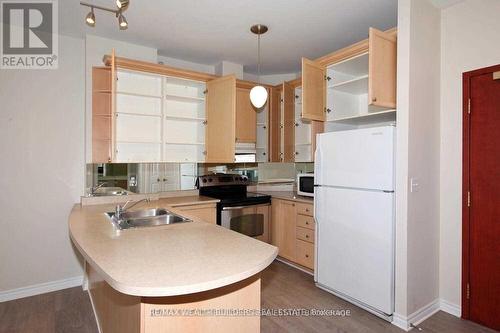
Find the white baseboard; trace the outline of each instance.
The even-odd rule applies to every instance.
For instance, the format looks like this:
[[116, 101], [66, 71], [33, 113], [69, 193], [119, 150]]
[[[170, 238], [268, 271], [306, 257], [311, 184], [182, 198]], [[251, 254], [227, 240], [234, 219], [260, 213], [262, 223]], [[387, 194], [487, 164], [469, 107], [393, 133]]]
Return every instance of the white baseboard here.
[[46, 293], [60, 290], [74, 287], [82, 285], [83, 277], [81, 276], [71, 278], [44, 283], [5, 291], [0, 291], [0, 302], [4, 302], [21, 298], [33, 296]]
[[458, 317], [462, 316], [461, 315], [461, 307], [455, 304], [449, 302], [442, 299], [437, 299], [432, 302], [421, 308], [413, 313], [407, 317], [401, 315], [396, 313], [393, 315], [393, 319], [392, 324], [406, 331], [408, 331], [412, 329], [411, 325], [417, 325], [424, 321], [439, 311], [442, 311]]
[[408, 332], [413, 327], [410, 325], [417, 325], [422, 322], [436, 313], [440, 310], [440, 301], [441, 300], [437, 299], [424, 306], [413, 313], [406, 317], [399, 314], [393, 314], [393, 320], [392, 324]]
[[396, 326], [406, 331], [408, 331], [410, 328], [408, 322], [407, 317], [401, 315], [396, 313], [394, 313], [393, 316], [393, 320], [391, 323]]
[[275, 261], [276, 260], [294, 268], [299, 270], [312, 276], [314, 276], [314, 273], [304, 268], [289, 261], [285, 259], [280, 257], [276, 257]]
[[440, 301], [440, 309], [445, 312], [452, 315], [460, 318], [461, 316], [461, 306], [447, 301], [442, 299]]

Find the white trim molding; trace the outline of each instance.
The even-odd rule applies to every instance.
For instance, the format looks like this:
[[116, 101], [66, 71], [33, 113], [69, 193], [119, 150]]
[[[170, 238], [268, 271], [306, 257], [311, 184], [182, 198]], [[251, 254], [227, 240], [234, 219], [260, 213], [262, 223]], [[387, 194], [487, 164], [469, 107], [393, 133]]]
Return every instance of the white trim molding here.
[[413, 313], [406, 317], [398, 314], [394, 314], [392, 324], [408, 332], [412, 327], [412, 325], [417, 325], [430, 317], [436, 313], [440, 310], [440, 301], [441, 300], [437, 299], [422, 307]]
[[392, 324], [406, 331], [413, 329], [412, 325], [417, 325], [421, 323], [439, 311], [442, 311], [457, 317], [461, 317], [461, 307], [457, 305], [442, 299], [437, 299], [416, 311], [407, 317], [394, 312]]
[[440, 308], [442, 311], [452, 315], [460, 318], [461, 316], [461, 306], [450, 302], [443, 299], [441, 299], [440, 302]]
[[60, 290], [74, 287], [81, 286], [83, 281], [83, 276], [78, 276], [70, 278], [48, 282], [10, 290], [0, 291], [0, 302], [4, 302], [21, 298], [33, 296], [46, 293]]

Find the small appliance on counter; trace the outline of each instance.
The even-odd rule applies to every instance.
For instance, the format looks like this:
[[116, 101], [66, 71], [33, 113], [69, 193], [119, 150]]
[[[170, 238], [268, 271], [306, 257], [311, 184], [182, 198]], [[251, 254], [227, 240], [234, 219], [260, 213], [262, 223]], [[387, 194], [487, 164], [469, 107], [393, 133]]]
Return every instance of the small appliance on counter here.
[[297, 175], [297, 194], [303, 196], [315, 197], [314, 196], [314, 173], [302, 173]]

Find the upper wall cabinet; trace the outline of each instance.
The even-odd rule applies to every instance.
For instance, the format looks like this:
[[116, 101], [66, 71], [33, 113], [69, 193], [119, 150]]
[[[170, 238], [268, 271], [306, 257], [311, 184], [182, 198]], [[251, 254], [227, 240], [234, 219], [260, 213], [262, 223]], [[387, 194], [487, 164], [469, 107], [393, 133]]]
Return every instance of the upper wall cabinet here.
[[303, 119], [323, 121], [325, 120], [325, 104], [326, 100], [325, 81], [326, 77], [325, 72], [325, 67], [317, 62], [304, 58], [302, 58], [302, 110], [301, 115]]
[[315, 137], [317, 133], [321, 133], [323, 130], [322, 122], [308, 120], [301, 117], [303, 100], [301, 87], [294, 88], [290, 83], [285, 82], [279, 87], [273, 87], [271, 94], [271, 112], [269, 117], [270, 121], [271, 131], [270, 136], [271, 162], [314, 162]]
[[94, 67], [92, 71], [92, 160], [96, 163], [108, 163], [112, 161], [112, 81], [113, 83], [111, 67]]
[[397, 56], [397, 50], [396, 37], [387, 33], [378, 30], [370, 27], [369, 34], [369, 72], [368, 76], [369, 80], [369, 104], [384, 108], [396, 108], [396, 78]]
[[236, 79], [234, 75], [229, 75], [207, 82], [207, 88], [208, 92], [207, 101], [207, 126], [206, 141], [207, 155], [206, 162], [221, 162], [230, 163], [234, 162], [235, 153], [236, 121]]
[[236, 88], [236, 142], [241, 143], [256, 143], [257, 139], [256, 116], [256, 111], [253, 107], [250, 100], [250, 89], [242, 88]]
[[[383, 32], [370, 27], [368, 40], [360, 42], [314, 61], [303, 59], [302, 70], [302, 118], [330, 122], [365, 122], [395, 119], [396, 97], [396, 36], [394, 32]], [[326, 75], [322, 75], [322, 71], [326, 66]], [[323, 84], [323, 95], [319, 89]], [[323, 115], [319, 115], [322, 108]]]

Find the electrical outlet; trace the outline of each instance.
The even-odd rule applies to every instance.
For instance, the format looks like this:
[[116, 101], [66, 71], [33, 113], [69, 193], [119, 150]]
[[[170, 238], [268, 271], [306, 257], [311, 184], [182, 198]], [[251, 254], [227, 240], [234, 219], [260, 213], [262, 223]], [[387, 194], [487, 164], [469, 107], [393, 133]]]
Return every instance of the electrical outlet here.
[[410, 193], [419, 192], [419, 179], [417, 178], [410, 178]]

